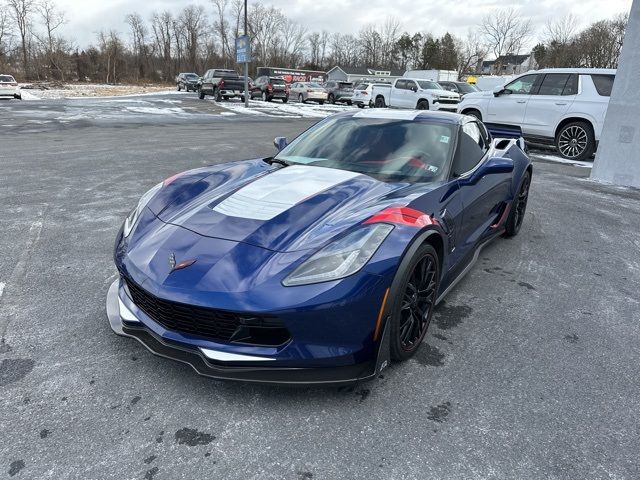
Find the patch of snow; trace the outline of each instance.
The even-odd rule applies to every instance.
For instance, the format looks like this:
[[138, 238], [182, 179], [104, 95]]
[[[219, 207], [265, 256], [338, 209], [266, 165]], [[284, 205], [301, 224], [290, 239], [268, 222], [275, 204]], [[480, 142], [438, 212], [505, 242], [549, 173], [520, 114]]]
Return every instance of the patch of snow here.
[[244, 107], [244, 103], [235, 101], [221, 102], [216, 102], [217, 106], [242, 114], [261, 115], [275, 117], [300, 118], [324, 118], [332, 114], [348, 110], [352, 110], [357, 107], [342, 105], [333, 105], [329, 104], [321, 105], [317, 104], [285, 103], [276, 100], [272, 102], [252, 101], [249, 104], [249, 108]]
[[165, 108], [145, 107], [125, 107], [126, 110], [133, 113], [147, 114], [156, 115], [179, 114], [185, 113], [183, 109], [176, 107]]
[[31, 101], [37, 100], [41, 100], [41, 97], [38, 96], [34, 94], [30, 91], [22, 89], [21, 94], [22, 100]]
[[593, 168], [593, 162], [572, 160], [563, 158], [558, 156], [541, 154], [533, 154], [532, 157], [543, 160], [552, 162], [571, 165], [584, 168], [589, 168], [589, 169]]

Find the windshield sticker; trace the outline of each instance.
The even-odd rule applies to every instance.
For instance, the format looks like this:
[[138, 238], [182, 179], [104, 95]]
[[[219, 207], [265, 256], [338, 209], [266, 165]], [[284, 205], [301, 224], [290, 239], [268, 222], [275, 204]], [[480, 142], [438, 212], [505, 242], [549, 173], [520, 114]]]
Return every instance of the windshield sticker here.
[[448, 144], [450, 139], [450, 137], [448, 136], [444, 136], [444, 135], [440, 137], [440, 142], [443, 143]]

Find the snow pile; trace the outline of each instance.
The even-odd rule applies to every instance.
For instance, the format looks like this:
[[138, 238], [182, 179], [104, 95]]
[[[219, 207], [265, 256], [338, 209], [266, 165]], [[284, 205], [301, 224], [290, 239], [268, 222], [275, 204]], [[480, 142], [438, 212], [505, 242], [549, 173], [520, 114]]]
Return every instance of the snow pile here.
[[351, 110], [357, 107], [343, 105], [320, 104], [287, 103], [285, 104], [278, 100], [271, 102], [266, 102], [251, 100], [249, 103], [249, 108], [245, 107], [243, 102], [234, 100], [229, 101], [213, 102], [219, 107], [229, 110], [233, 113], [263, 116], [294, 118], [324, 118], [335, 113]]

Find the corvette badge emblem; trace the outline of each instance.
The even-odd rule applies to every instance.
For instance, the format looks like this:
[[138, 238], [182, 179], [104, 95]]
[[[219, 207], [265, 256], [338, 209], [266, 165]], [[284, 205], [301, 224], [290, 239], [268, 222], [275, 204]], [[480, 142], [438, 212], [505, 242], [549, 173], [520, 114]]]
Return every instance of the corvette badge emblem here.
[[174, 253], [172, 252], [169, 257], [169, 261], [170, 273], [179, 270], [186, 268], [194, 264], [197, 261], [194, 259], [185, 261], [178, 263], [177, 264], [176, 258]]

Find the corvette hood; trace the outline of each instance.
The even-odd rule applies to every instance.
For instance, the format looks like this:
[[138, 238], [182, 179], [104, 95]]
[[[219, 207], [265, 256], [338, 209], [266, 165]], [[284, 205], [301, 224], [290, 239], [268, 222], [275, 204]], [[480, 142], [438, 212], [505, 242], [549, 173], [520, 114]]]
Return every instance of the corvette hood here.
[[[163, 222], [182, 227], [206, 237], [241, 242], [271, 250], [284, 252], [317, 248], [341, 232], [389, 205], [405, 205], [410, 201], [416, 186], [405, 183], [385, 183], [363, 174], [322, 167], [296, 165], [275, 170], [248, 178], [243, 182], [236, 182], [231, 190], [227, 185], [214, 183], [178, 209], [170, 209], [157, 215]], [[419, 190], [424, 194], [424, 186]]]

